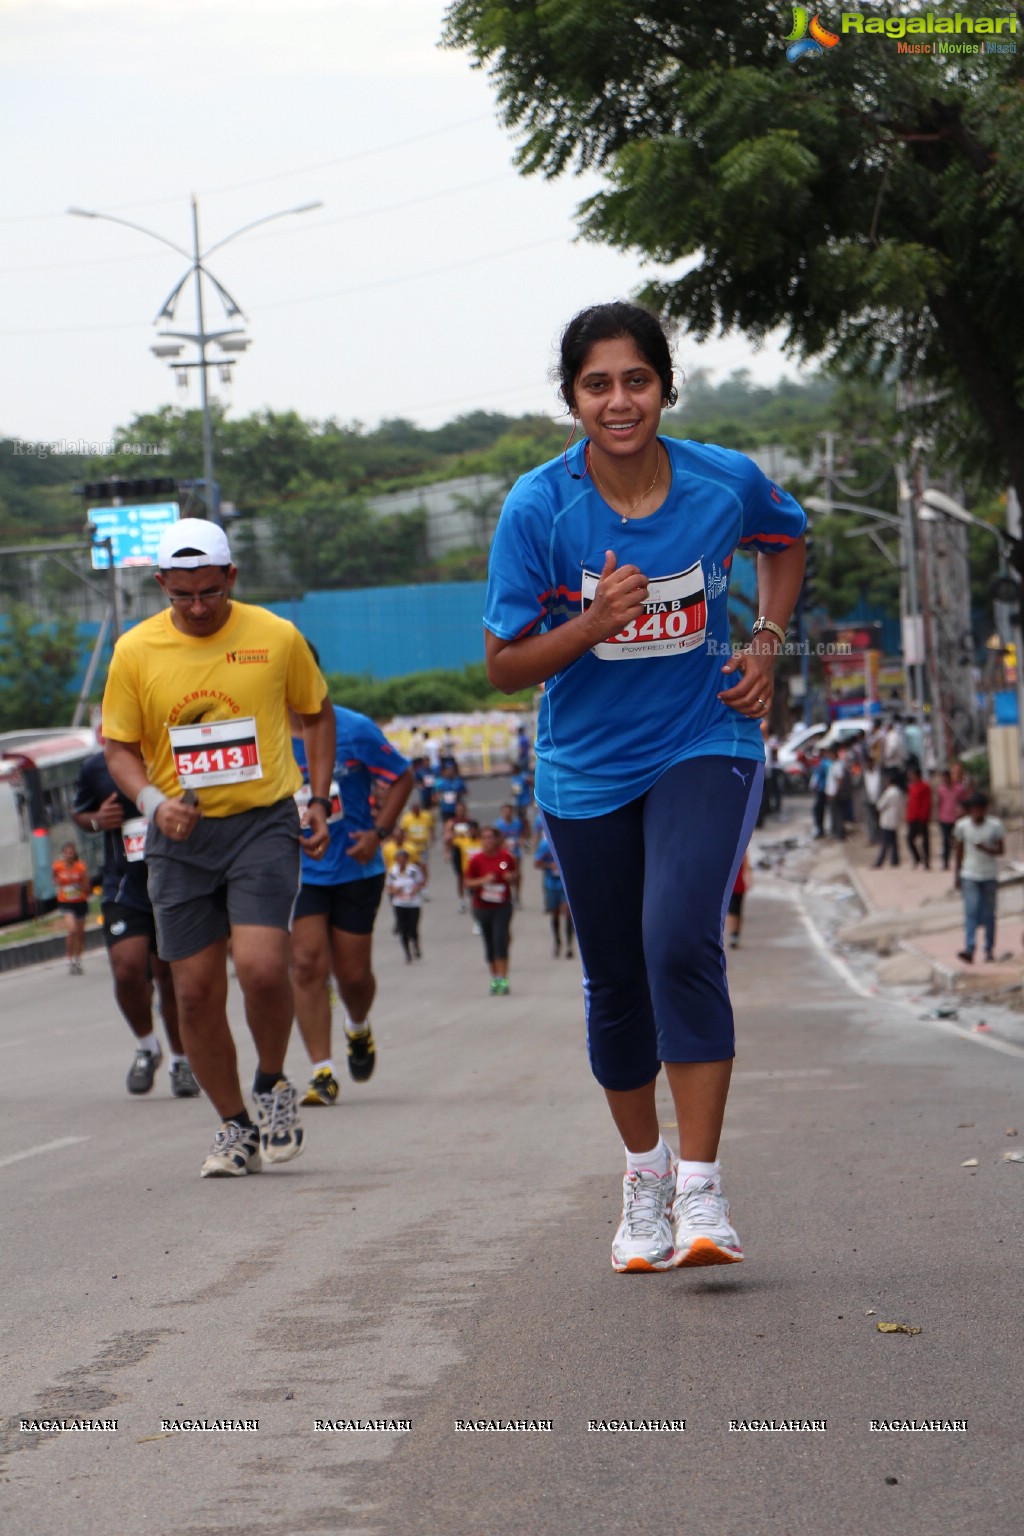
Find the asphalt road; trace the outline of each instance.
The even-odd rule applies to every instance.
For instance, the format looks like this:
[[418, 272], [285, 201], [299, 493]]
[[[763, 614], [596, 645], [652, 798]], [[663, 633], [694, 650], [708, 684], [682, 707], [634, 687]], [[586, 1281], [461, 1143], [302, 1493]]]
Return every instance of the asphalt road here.
[[[741, 1266], [646, 1276], [614, 1275], [608, 1250], [620, 1208], [621, 1152], [585, 1060], [578, 962], [553, 959], [533, 872], [515, 924], [511, 996], [491, 999], [480, 950], [438, 857], [419, 966], [405, 967], [385, 914], [378, 923], [377, 1073], [367, 1086], [346, 1082], [338, 1106], [305, 1112], [309, 1148], [300, 1160], [244, 1181], [200, 1181], [198, 1171], [216, 1124], [207, 1102], [171, 1099], [165, 1070], [144, 1100], [123, 1091], [132, 1043], [113, 1006], [104, 955], [90, 956], [82, 979], [53, 964], [0, 977], [0, 1057], [7, 1093], [0, 1133], [3, 1312], [0, 1411], [0, 1528], [6, 1536], [290, 1536], [337, 1531], [352, 1536], [570, 1536], [640, 1528], [743, 1536], [998, 1535], [1021, 1526], [1021, 1248], [1024, 1166], [1001, 1159], [1024, 1144], [1024, 1052], [991, 1050], [852, 991], [809, 937], [792, 889], [762, 878], [749, 898], [744, 947], [729, 957], [741, 1042], [723, 1152], [727, 1187], [748, 1260]], [[117, 1419], [117, 1431], [33, 1433], [18, 1426], [41, 1417]], [[259, 1420], [257, 1431], [168, 1433], [164, 1419]], [[408, 1432], [316, 1432], [315, 1420], [411, 1420]], [[658, 1433], [589, 1431], [589, 1420], [685, 1420], [685, 1429]], [[550, 1432], [456, 1431], [456, 1420], [551, 1421]], [[730, 1420], [827, 1420], [825, 1431], [730, 1430]], [[966, 1431], [874, 1431], [870, 1421], [967, 1421]], [[237, 1028], [245, 1075], [254, 1063], [247, 1032]], [[919, 1334], [880, 1334], [877, 1322], [907, 1323]], [[305, 1077], [301, 1046], [292, 1044], [291, 1075]]]

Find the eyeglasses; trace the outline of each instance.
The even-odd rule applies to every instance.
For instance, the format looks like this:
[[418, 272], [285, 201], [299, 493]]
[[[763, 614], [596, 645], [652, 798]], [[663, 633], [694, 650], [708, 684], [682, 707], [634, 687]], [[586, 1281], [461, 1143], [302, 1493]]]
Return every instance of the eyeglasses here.
[[226, 589], [220, 589], [213, 591], [206, 591], [189, 594], [177, 594], [167, 593], [168, 600], [174, 606], [181, 608], [188, 608], [198, 603], [206, 607], [214, 607], [226, 596]]

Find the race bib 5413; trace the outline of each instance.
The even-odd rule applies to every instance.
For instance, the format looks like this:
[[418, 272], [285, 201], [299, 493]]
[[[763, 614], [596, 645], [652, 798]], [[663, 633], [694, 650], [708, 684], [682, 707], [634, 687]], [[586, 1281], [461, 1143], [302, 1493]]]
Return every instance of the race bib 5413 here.
[[168, 727], [175, 769], [179, 780], [184, 787], [198, 788], [262, 778], [255, 717], [237, 717], [232, 719], [201, 724]]

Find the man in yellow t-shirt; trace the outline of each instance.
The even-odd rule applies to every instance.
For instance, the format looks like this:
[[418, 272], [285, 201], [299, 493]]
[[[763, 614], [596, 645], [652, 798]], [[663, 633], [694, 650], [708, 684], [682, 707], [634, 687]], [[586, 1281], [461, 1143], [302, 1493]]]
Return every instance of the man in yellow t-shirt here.
[[[260, 1147], [269, 1162], [287, 1161], [303, 1150], [296, 1092], [283, 1073], [293, 1013], [288, 932], [298, 886], [300, 847], [321, 858], [328, 844], [329, 791], [335, 753], [335, 719], [324, 681], [306, 642], [293, 625], [266, 610], [232, 601], [237, 573], [223, 529], [203, 519], [183, 519], [164, 532], [159, 545], [156, 577], [171, 607], [125, 633], [115, 648], [102, 705], [106, 760], [113, 780], [149, 820], [145, 852], [160, 955], [171, 964], [183, 1043], [196, 1078], [223, 1121], [201, 1176], [238, 1176], [260, 1170]], [[226, 1010], [228, 938], [259, 1061], [253, 1092], [259, 1119], [255, 1127], [245, 1109]], [[287, 705], [302, 721], [312, 794], [301, 819], [293, 796], [303, 781], [292, 752]]]
[[432, 812], [415, 805], [402, 816], [400, 825], [404, 833], [411, 863], [418, 865], [426, 874], [430, 845], [433, 839], [434, 826]]

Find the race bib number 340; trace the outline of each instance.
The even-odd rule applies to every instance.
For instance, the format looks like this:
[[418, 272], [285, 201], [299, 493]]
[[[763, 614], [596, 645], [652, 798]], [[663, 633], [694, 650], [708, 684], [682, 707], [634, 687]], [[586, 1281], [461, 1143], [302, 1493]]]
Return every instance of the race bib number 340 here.
[[[648, 583], [648, 599], [642, 614], [611, 638], [594, 646], [591, 652], [600, 660], [630, 660], [683, 653], [700, 645], [705, 641], [707, 618], [707, 598], [702, 563], [698, 561], [682, 573], [650, 579]], [[597, 573], [583, 570], [581, 586], [581, 603], [583, 612], [590, 606], [596, 594], [599, 577]]]
[[181, 784], [195, 789], [262, 778], [262, 774], [255, 721], [254, 717], [238, 717], [231, 720], [168, 728], [176, 773]]

